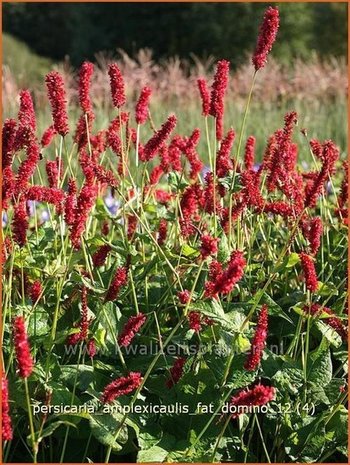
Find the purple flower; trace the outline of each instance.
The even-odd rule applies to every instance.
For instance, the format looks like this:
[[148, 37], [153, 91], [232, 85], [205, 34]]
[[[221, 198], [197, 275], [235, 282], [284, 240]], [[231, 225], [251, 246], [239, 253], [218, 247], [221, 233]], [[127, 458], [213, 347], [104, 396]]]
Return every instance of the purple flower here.
[[120, 205], [120, 202], [114, 198], [110, 193], [109, 195], [104, 198], [104, 201], [107, 208], [112, 215], [115, 215], [117, 212]]
[[4, 210], [2, 213], [2, 227], [5, 228], [8, 222], [8, 216], [6, 212]]

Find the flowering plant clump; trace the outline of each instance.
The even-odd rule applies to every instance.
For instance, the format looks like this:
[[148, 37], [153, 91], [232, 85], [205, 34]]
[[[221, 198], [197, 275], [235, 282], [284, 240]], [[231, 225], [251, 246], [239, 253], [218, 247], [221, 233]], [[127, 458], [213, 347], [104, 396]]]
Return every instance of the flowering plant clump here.
[[333, 140], [308, 139], [306, 128], [297, 139], [298, 113], [290, 110], [267, 139], [264, 154], [256, 153], [256, 136], [245, 133], [251, 98], [261, 68], [268, 66], [268, 57], [279, 30], [279, 9], [269, 6], [263, 19], [253, 57], [252, 87], [240, 127], [232, 128], [225, 118], [226, 91], [230, 80], [230, 62], [221, 59], [217, 65], [212, 83], [202, 77], [198, 81], [198, 111], [203, 117], [203, 128], [192, 128], [184, 135], [177, 130], [181, 116], [169, 115], [159, 127], [153, 123], [151, 85], [137, 89], [137, 104], [128, 106], [127, 84], [117, 64], [110, 64], [108, 75], [114, 112], [101, 128], [90, 85], [95, 70], [92, 63], [84, 62], [78, 80], [79, 116], [71, 117], [63, 76], [52, 70], [45, 79], [52, 116], [43, 129], [38, 126], [30, 91], [20, 93], [18, 119], [5, 119], [2, 132], [3, 296], [2, 436], [5, 462], [242, 462], [346, 462], [347, 449], [346, 373], [347, 369], [347, 164], [341, 151]]

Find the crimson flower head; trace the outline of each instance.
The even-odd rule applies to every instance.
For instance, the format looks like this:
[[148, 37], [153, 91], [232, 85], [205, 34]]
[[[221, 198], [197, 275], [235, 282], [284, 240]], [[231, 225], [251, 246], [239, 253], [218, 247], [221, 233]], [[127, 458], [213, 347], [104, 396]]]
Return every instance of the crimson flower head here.
[[119, 267], [116, 272], [112, 280], [106, 295], [105, 300], [106, 301], [114, 301], [118, 296], [119, 292], [122, 287], [126, 285], [127, 281], [128, 270], [126, 266], [122, 267]]
[[170, 135], [174, 129], [177, 123], [177, 119], [175, 115], [170, 115], [165, 123], [161, 127], [147, 142], [144, 147], [142, 156], [143, 160], [148, 161], [155, 157], [158, 151]]
[[110, 84], [113, 104], [117, 109], [124, 105], [126, 101], [125, 88], [123, 77], [119, 68], [116, 63], [114, 63], [109, 66], [108, 72], [110, 79]]
[[228, 84], [229, 72], [229, 67], [230, 63], [226, 60], [222, 60], [217, 63], [217, 66], [212, 87], [211, 94], [210, 111], [210, 115], [211, 115], [220, 120], [223, 116], [224, 110], [224, 97], [226, 89]]
[[51, 105], [52, 115], [55, 131], [62, 136], [65, 136], [69, 131], [68, 121], [68, 117], [66, 107], [67, 104], [66, 95], [63, 78], [62, 78], [61, 74], [56, 71], [51, 71], [53, 72], [48, 73], [45, 79], [48, 91], [48, 97]]
[[255, 154], [255, 146], [256, 140], [254, 136], [249, 136], [246, 143], [244, 157], [245, 168], [248, 170], [252, 170], [254, 166]]
[[185, 305], [186, 304], [189, 302], [191, 295], [190, 291], [188, 290], [183, 290], [178, 292], [177, 296], [181, 304]]
[[210, 93], [207, 84], [206, 80], [203, 78], [199, 78], [197, 81], [198, 86], [202, 102], [202, 114], [203, 116], [207, 116], [209, 115], [210, 107]]
[[21, 126], [30, 128], [34, 133], [36, 129], [36, 119], [34, 109], [33, 101], [30, 92], [27, 90], [22, 90], [20, 93], [20, 107], [18, 117], [19, 122]]
[[158, 235], [157, 239], [158, 245], [162, 246], [165, 242], [167, 236], [167, 232], [168, 224], [166, 219], [162, 218], [159, 223], [158, 231]]
[[30, 376], [33, 370], [33, 361], [32, 357], [30, 353], [30, 347], [26, 330], [25, 325], [25, 319], [21, 316], [19, 316], [14, 319], [13, 323], [14, 341], [15, 351], [19, 375], [22, 378], [26, 378]]
[[48, 127], [44, 132], [41, 139], [41, 146], [44, 148], [50, 145], [54, 137], [57, 133], [54, 126], [52, 125]]
[[[246, 390], [241, 391], [233, 397], [231, 398], [230, 405], [232, 407], [237, 407], [237, 413], [232, 413], [232, 418], [238, 417], [241, 413], [245, 413], [243, 408], [246, 407], [262, 406], [266, 404], [275, 398], [275, 388], [268, 386], [264, 386], [261, 384], [256, 384], [253, 388]], [[239, 407], [241, 407], [243, 411], [239, 412]]]
[[148, 116], [149, 108], [149, 102], [151, 95], [152, 91], [150, 87], [145, 86], [142, 90], [138, 101], [137, 102], [135, 110], [135, 119], [137, 124], [144, 124], [146, 121]]
[[267, 333], [268, 323], [268, 309], [267, 305], [263, 305], [261, 309], [259, 314], [258, 321], [254, 336], [251, 344], [251, 348], [244, 366], [248, 371], [253, 371], [257, 368], [260, 363], [261, 357], [266, 344]]
[[261, 23], [259, 34], [255, 51], [253, 55], [252, 61], [256, 71], [263, 67], [266, 63], [268, 54], [269, 54], [276, 39], [277, 33], [279, 26], [279, 13], [278, 9], [270, 6], [265, 12], [262, 24]]
[[234, 251], [231, 255], [230, 259], [225, 270], [223, 270], [221, 264], [215, 261], [211, 263], [209, 275], [210, 279], [205, 285], [205, 295], [208, 297], [217, 297], [218, 293], [227, 294], [232, 291], [235, 285], [242, 277], [244, 273], [244, 269], [246, 262], [241, 251]]
[[312, 315], [313, 316], [318, 316], [319, 314], [326, 313], [330, 318], [323, 318], [322, 321], [329, 326], [335, 330], [341, 337], [345, 343], [348, 339], [348, 328], [343, 323], [340, 318], [338, 318], [330, 308], [321, 306], [320, 304], [313, 304], [310, 306], [304, 306], [304, 312]]
[[299, 255], [301, 262], [301, 264], [304, 275], [306, 286], [307, 289], [311, 292], [315, 292], [317, 289], [318, 285], [317, 276], [314, 263], [312, 257], [305, 253], [300, 253]]
[[33, 304], [37, 302], [40, 298], [42, 294], [43, 288], [42, 290], [42, 285], [40, 281], [41, 280], [37, 280], [30, 286], [29, 290], [29, 294]]
[[180, 357], [175, 360], [174, 364], [170, 370], [170, 378], [167, 380], [166, 385], [169, 389], [173, 387], [176, 383], [177, 384], [181, 377], [182, 377], [183, 373], [184, 366], [186, 362], [186, 358]]
[[235, 137], [235, 133], [233, 129], [230, 129], [227, 134], [227, 135], [222, 141], [219, 149], [217, 155], [216, 163], [216, 167], [217, 177], [221, 178], [225, 177], [232, 168], [232, 161], [230, 157], [230, 153], [232, 148]]
[[123, 329], [118, 339], [119, 345], [125, 347], [129, 346], [132, 340], [143, 325], [148, 317], [140, 312], [138, 315], [130, 317]]
[[93, 254], [92, 258], [93, 264], [95, 267], [99, 267], [104, 265], [107, 257], [110, 252], [112, 249], [110, 245], [108, 244], [104, 244]]
[[28, 219], [26, 200], [21, 199], [14, 207], [14, 214], [12, 222], [12, 232], [14, 241], [21, 247], [25, 245], [27, 241], [26, 234], [29, 224]]
[[123, 395], [126, 395], [132, 392], [136, 389], [141, 385], [142, 379], [141, 373], [137, 372], [131, 372], [128, 376], [119, 378], [115, 380], [106, 386], [101, 397], [101, 402], [104, 404], [113, 402], [117, 398]]
[[215, 255], [218, 249], [217, 247], [218, 241], [219, 240], [208, 235], [202, 235], [201, 240], [201, 245], [200, 250], [202, 258], [204, 259], [212, 255]]
[[86, 60], [82, 65], [79, 72], [79, 85], [78, 89], [79, 93], [79, 102], [82, 109], [84, 113], [88, 113], [92, 112], [92, 104], [89, 93], [90, 93], [90, 88], [91, 78], [93, 74], [94, 69], [94, 65]]

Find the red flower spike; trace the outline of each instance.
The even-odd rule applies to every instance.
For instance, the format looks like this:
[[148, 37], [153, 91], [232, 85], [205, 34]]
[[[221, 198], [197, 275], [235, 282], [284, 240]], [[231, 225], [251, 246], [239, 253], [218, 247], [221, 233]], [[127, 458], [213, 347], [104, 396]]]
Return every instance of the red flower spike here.
[[140, 312], [138, 315], [130, 317], [123, 329], [118, 339], [119, 345], [125, 347], [129, 346], [132, 340], [140, 329], [144, 324], [147, 318], [148, 317]]
[[53, 125], [52, 125], [48, 127], [44, 132], [41, 139], [41, 144], [42, 148], [48, 147], [51, 143], [54, 137], [57, 133]]
[[142, 380], [141, 373], [137, 372], [130, 372], [129, 376], [119, 378], [115, 380], [106, 386], [103, 393], [101, 397], [101, 402], [104, 404], [113, 402], [117, 398], [121, 396], [129, 394], [138, 388], [141, 384]]
[[30, 92], [27, 90], [22, 90], [20, 93], [20, 106], [18, 116], [19, 123], [21, 127], [30, 128], [35, 134], [36, 128], [36, 119], [34, 109], [33, 101]]
[[55, 130], [62, 136], [65, 136], [69, 131], [67, 110], [66, 109], [67, 102], [66, 98], [66, 94], [64, 86], [64, 82], [62, 76], [57, 71], [53, 71], [48, 73], [45, 79], [48, 91], [48, 97], [51, 105], [52, 115]]
[[251, 344], [251, 348], [244, 366], [248, 371], [253, 371], [259, 366], [264, 348], [265, 348], [267, 335], [268, 321], [268, 309], [267, 305], [263, 305], [260, 311], [256, 328], [254, 336]]
[[[235, 407], [248, 407], [261, 406], [265, 405], [275, 398], [275, 388], [268, 386], [264, 386], [261, 384], [256, 384], [253, 388], [246, 390], [241, 391], [233, 397], [232, 397], [230, 402], [230, 406]], [[246, 413], [243, 411], [232, 414], [232, 418], [236, 418], [242, 413]]]
[[254, 136], [249, 136], [246, 143], [244, 157], [244, 162], [246, 170], [253, 170], [255, 158], [255, 148], [256, 140]]
[[217, 297], [218, 294], [227, 294], [232, 291], [235, 285], [242, 277], [244, 273], [244, 269], [246, 262], [241, 251], [234, 251], [232, 253], [226, 269], [223, 271], [221, 265], [215, 262], [210, 266], [209, 281], [205, 285], [205, 293], [206, 297]]
[[82, 65], [79, 71], [79, 83], [78, 87], [79, 99], [80, 106], [84, 113], [92, 113], [93, 109], [92, 103], [90, 97], [90, 92], [91, 78], [93, 74], [94, 70], [94, 65], [86, 60]]
[[189, 302], [191, 295], [190, 291], [188, 290], [183, 290], [178, 292], [177, 296], [181, 304], [185, 305]]
[[145, 123], [148, 117], [149, 111], [149, 103], [152, 91], [150, 87], [145, 86], [142, 90], [139, 98], [136, 105], [135, 112], [135, 117], [136, 123], [141, 125]]
[[113, 105], [117, 108], [121, 107], [126, 103], [125, 86], [124, 81], [120, 70], [116, 63], [109, 66], [108, 72], [110, 79], [110, 83]]
[[27, 243], [26, 233], [29, 225], [28, 220], [27, 208], [26, 201], [22, 198], [14, 207], [14, 214], [12, 222], [12, 229], [13, 239], [21, 248]]
[[13, 439], [13, 434], [12, 421], [10, 415], [9, 396], [8, 385], [8, 381], [5, 376], [6, 376], [4, 372], [2, 375], [2, 381], [1, 385], [2, 397], [2, 440], [5, 441], [9, 441]]
[[183, 372], [184, 366], [186, 362], [186, 358], [180, 357], [175, 360], [174, 364], [170, 370], [170, 378], [167, 380], [166, 385], [169, 389], [173, 387], [174, 385], [178, 383], [183, 374]]
[[276, 38], [279, 26], [279, 12], [277, 8], [270, 7], [269, 6], [265, 12], [262, 24], [261, 23], [259, 34], [255, 51], [252, 60], [254, 66], [256, 71], [262, 68], [266, 63], [268, 54], [271, 50]]
[[15, 351], [19, 375], [22, 378], [26, 378], [30, 376], [32, 372], [33, 368], [33, 361], [32, 357], [30, 353], [30, 347], [27, 334], [25, 327], [25, 319], [21, 316], [19, 316], [14, 319], [13, 323], [14, 341]]
[[158, 231], [158, 236], [157, 241], [160, 246], [161, 246], [165, 243], [167, 235], [167, 228], [168, 224], [166, 220], [163, 217], [160, 221]]
[[202, 114], [203, 116], [207, 116], [209, 115], [210, 107], [210, 93], [207, 84], [206, 80], [203, 78], [198, 78], [197, 81], [198, 86], [202, 102]]
[[126, 267], [119, 267], [116, 272], [112, 280], [106, 295], [105, 300], [106, 301], [114, 301], [118, 297], [120, 289], [126, 285], [127, 284], [128, 270]]
[[212, 237], [208, 235], [202, 235], [201, 240], [201, 245], [200, 250], [202, 258], [205, 259], [208, 257], [216, 254], [218, 249], [217, 244], [218, 246], [218, 239]]
[[37, 280], [30, 286], [29, 290], [29, 294], [33, 304], [39, 301], [40, 298], [42, 294], [43, 290], [41, 283], [39, 280]]
[[112, 249], [110, 245], [108, 244], [104, 244], [93, 254], [92, 259], [94, 267], [100, 267], [104, 265], [107, 257]]
[[145, 145], [143, 149], [142, 157], [142, 161], [148, 161], [155, 157], [157, 153], [168, 138], [173, 130], [174, 130], [177, 122], [177, 119], [175, 115], [170, 115], [165, 123], [161, 127], [149, 140]]
[[220, 120], [223, 118], [224, 110], [224, 97], [226, 89], [228, 84], [229, 72], [229, 62], [225, 60], [222, 60], [217, 63], [216, 71], [214, 77], [214, 81], [212, 87], [211, 94], [210, 111], [210, 115], [211, 115]]
[[230, 129], [226, 137], [222, 141], [220, 147], [217, 154], [216, 163], [216, 172], [218, 177], [221, 178], [225, 177], [228, 173], [233, 168], [232, 161], [230, 157], [230, 153], [232, 148], [235, 137], [235, 133], [233, 129]]
[[317, 276], [313, 259], [308, 254], [304, 253], [300, 253], [299, 255], [301, 262], [301, 264], [304, 275], [306, 286], [307, 289], [311, 292], [315, 292], [317, 289], [318, 285]]

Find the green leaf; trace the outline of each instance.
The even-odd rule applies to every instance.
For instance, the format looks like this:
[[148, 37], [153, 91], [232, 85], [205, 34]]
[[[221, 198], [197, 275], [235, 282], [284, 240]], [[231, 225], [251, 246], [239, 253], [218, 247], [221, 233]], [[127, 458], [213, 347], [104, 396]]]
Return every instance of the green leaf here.
[[327, 385], [331, 381], [332, 377], [332, 363], [330, 351], [328, 345], [324, 339], [318, 348], [309, 354], [307, 360], [307, 379], [312, 382], [322, 385]]
[[149, 449], [139, 451], [138, 455], [137, 456], [137, 462], [140, 463], [151, 463], [149, 462], [158, 463], [162, 463], [167, 456], [168, 452], [168, 451], [156, 445], [154, 446], [153, 446]]
[[123, 415], [119, 413], [104, 413], [103, 412], [90, 415], [90, 424], [92, 435], [102, 444], [108, 447], [111, 447], [114, 452], [118, 452], [122, 449], [122, 445], [126, 443], [128, 439], [128, 432], [126, 424], [121, 425]]

